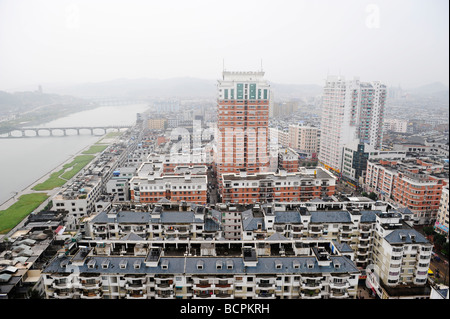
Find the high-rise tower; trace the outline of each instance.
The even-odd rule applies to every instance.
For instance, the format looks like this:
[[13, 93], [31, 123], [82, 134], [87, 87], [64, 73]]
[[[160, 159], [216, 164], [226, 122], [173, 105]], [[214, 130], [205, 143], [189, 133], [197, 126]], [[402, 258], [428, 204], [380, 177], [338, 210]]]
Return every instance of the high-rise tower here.
[[270, 86], [264, 78], [264, 72], [234, 72], [224, 71], [222, 79], [218, 81], [218, 97], [217, 104], [218, 118], [216, 139], [217, 147], [215, 155], [215, 162], [219, 180], [222, 174], [231, 173], [237, 173], [244, 171], [250, 174], [265, 171], [269, 164], [268, 133], [268, 126], [270, 95]]
[[361, 82], [356, 78], [350, 81], [346, 81], [342, 77], [329, 76], [326, 81], [323, 94], [321, 126], [321, 133], [319, 157], [319, 162], [326, 167], [340, 173], [342, 158], [343, 146], [357, 139], [372, 146], [376, 149], [381, 149], [383, 123], [386, 95], [386, 86], [379, 82]]

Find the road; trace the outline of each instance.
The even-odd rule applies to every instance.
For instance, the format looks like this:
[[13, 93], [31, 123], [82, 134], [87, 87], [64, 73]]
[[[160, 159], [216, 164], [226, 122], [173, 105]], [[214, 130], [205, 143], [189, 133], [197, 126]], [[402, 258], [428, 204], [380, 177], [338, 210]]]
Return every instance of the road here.
[[438, 261], [434, 258], [432, 258], [432, 260], [430, 264], [430, 269], [434, 272], [434, 276], [437, 282], [445, 284], [447, 286], [449, 286], [449, 265], [448, 261], [444, 256], [440, 255], [439, 254], [440, 261]]

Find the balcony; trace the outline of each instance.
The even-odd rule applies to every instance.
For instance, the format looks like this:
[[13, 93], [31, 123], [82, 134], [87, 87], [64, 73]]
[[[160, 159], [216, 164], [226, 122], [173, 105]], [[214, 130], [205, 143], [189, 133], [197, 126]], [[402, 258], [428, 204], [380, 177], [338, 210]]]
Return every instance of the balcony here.
[[72, 283], [71, 281], [67, 281], [55, 280], [52, 284], [52, 288], [61, 289], [68, 289], [72, 288]]
[[193, 299], [205, 299], [215, 297], [215, 295], [213, 295], [213, 291], [195, 291], [194, 294]]
[[82, 292], [84, 293], [80, 294], [80, 299], [101, 299], [102, 297], [102, 293], [100, 292]]
[[257, 294], [257, 298], [264, 299], [275, 299], [275, 297], [274, 293], [266, 293], [262, 292], [264, 293], [259, 293]]
[[53, 298], [60, 299], [72, 299], [74, 295], [74, 293], [72, 292], [54, 292], [52, 296]]
[[145, 299], [147, 298], [147, 294], [141, 293], [136, 293], [130, 292], [132, 293], [127, 293], [126, 296], [127, 299]]
[[322, 228], [315, 227], [311, 227], [309, 230], [309, 233], [312, 234], [321, 234], [322, 232]]
[[342, 234], [349, 234], [353, 231], [352, 228], [348, 227], [342, 227], [340, 230]]
[[371, 232], [371, 227], [364, 226], [360, 226], [360, 233], [362, 233], [367, 234]]
[[232, 286], [233, 285], [226, 280], [219, 280], [217, 284], [215, 284], [215, 288], [222, 289], [231, 288]]
[[233, 294], [229, 293], [221, 292], [217, 292], [219, 293], [215, 294], [215, 297], [225, 299], [231, 299], [233, 298]]
[[80, 283], [80, 288], [85, 289], [98, 289], [102, 286], [102, 282], [99, 280], [93, 279], [90, 279], [86, 280], [81, 280]]
[[157, 292], [159, 293], [155, 294], [155, 299], [173, 299], [174, 297], [172, 292]]
[[173, 288], [173, 281], [171, 280], [163, 280], [165, 281], [160, 281], [155, 287], [155, 289], [164, 290], [174, 289]]
[[332, 289], [330, 292], [329, 297], [331, 298], [340, 299], [344, 299], [349, 297], [348, 292], [345, 290], [336, 290]]
[[346, 281], [330, 281], [329, 284], [330, 289], [340, 289], [349, 288], [350, 286], [350, 282], [349, 284], [348, 280], [344, 280]]
[[144, 289], [144, 284], [141, 282], [137, 283], [127, 283], [125, 287], [128, 290], [135, 290]]
[[369, 247], [369, 241], [363, 241], [365, 242], [360, 242], [357, 244], [357, 248], [360, 249], [368, 249]]
[[356, 252], [357, 256], [367, 256], [369, 254], [369, 250], [365, 249], [358, 249]]
[[305, 289], [321, 289], [323, 286], [321, 281], [308, 281], [306, 282], [302, 282], [301, 287]]
[[319, 292], [312, 291], [308, 291], [310, 292], [301, 292], [300, 295], [302, 299], [321, 299], [322, 294], [321, 296], [320, 290]]

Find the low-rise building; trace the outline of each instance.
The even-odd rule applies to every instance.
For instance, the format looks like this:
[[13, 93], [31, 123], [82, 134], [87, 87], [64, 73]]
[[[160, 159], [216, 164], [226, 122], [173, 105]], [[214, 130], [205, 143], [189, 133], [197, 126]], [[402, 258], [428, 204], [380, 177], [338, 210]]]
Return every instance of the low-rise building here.
[[322, 168], [310, 169], [300, 168], [299, 172], [288, 173], [284, 170], [274, 173], [247, 174], [245, 171], [238, 174], [223, 174], [221, 185], [223, 186], [222, 193], [222, 201], [237, 204], [251, 204], [278, 201], [278, 202], [307, 201], [316, 198], [328, 197], [334, 195], [336, 179], [331, 173]]
[[304, 247], [301, 253], [287, 256], [278, 254], [266, 255], [258, 255], [253, 243], [239, 243], [230, 249], [226, 249], [230, 242], [216, 242], [208, 249], [199, 249], [196, 256], [191, 254], [189, 244], [180, 249], [175, 248], [170, 251], [161, 247], [136, 245], [131, 249], [131, 243], [121, 256], [113, 252], [90, 247], [80, 248], [69, 255], [59, 255], [43, 270], [43, 282], [47, 299], [203, 299], [319, 299], [323, 298], [338, 299], [356, 298], [358, 282], [360, 272], [349, 258], [341, 255], [337, 247], [331, 242], [319, 240], [302, 243]]
[[401, 207], [407, 207], [414, 213], [417, 224], [427, 224], [435, 222], [442, 192], [442, 188], [448, 184], [448, 171], [446, 172], [443, 164], [437, 163], [425, 158], [408, 158], [401, 160], [368, 160], [365, 184], [365, 188], [378, 194], [382, 200], [390, 201]]

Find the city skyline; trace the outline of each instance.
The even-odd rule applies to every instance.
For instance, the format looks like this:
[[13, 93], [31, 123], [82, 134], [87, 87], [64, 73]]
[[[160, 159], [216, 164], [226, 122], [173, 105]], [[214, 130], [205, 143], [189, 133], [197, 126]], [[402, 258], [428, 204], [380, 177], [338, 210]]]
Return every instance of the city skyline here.
[[230, 2], [226, 7], [217, 3], [200, 1], [160, 3], [107, 1], [84, 2], [78, 1], [0, 2], [0, 69], [3, 76], [0, 81], [0, 90], [11, 90], [27, 87], [101, 82], [122, 78], [135, 79], [143, 78], [166, 79], [177, 77], [190, 77], [214, 80], [223, 70], [257, 70], [262, 67], [274, 83], [323, 85], [326, 75], [360, 76], [361, 80], [376, 79], [392, 86], [411, 88], [439, 81], [448, 87], [448, 1], [430, 1], [376, 1], [285, 1], [281, 2], [265, 1]]

